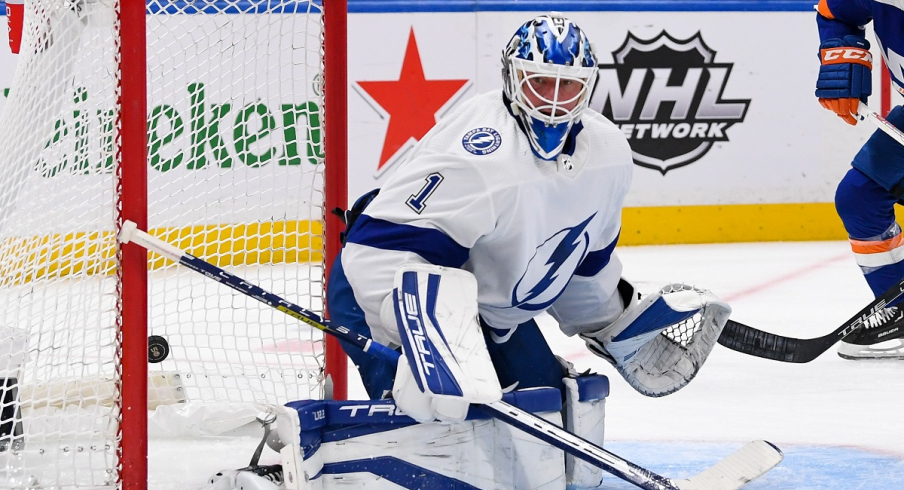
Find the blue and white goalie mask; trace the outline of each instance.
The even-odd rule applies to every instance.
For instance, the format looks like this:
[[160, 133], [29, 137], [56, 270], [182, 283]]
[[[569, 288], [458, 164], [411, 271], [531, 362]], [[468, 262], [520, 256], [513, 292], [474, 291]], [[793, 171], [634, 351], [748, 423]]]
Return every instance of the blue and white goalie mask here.
[[576, 24], [556, 13], [540, 16], [522, 25], [511, 39], [502, 54], [504, 93], [510, 101], [512, 113], [520, 119], [535, 154], [543, 160], [553, 160], [561, 153], [571, 129], [580, 119], [583, 110], [587, 107], [598, 76], [597, 58], [589, 41], [584, 33]]

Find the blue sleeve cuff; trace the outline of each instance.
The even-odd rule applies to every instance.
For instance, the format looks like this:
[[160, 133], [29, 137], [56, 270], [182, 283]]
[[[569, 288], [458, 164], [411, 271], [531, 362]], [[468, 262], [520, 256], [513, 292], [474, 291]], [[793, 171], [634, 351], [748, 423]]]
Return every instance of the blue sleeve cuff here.
[[817, 26], [821, 43], [829, 39], [841, 39], [849, 35], [853, 35], [861, 38], [865, 38], [865, 34], [864, 30], [860, 29], [859, 25], [849, 23], [835, 19], [829, 19], [818, 13], [817, 14]]

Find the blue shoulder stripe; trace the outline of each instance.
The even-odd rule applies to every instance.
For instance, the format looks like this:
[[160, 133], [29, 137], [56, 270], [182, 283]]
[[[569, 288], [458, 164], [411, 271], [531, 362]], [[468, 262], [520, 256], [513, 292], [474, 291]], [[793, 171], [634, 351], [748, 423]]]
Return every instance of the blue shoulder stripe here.
[[603, 249], [590, 252], [584, 259], [575, 271], [576, 276], [590, 277], [594, 276], [598, 273], [610, 262], [612, 254], [620, 236], [620, 232], [615, 239]]
[[362, 214], [357, 220], [349, 233], [347, 241], [358, 244], [386, 250], [403, 251], [416, 253], [432, 264], [449, 267], [460, 268], [467, 260], [469, 256], [469, 249], [460, 245], [447, 235], [437, 230], [395, 223]]

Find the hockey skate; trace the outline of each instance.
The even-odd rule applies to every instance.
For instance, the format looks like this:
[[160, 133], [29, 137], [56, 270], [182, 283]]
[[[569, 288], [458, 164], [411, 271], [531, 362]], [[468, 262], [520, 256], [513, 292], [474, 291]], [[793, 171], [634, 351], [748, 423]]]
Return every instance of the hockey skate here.
[[904, 360], [904, 307], [893, 306], [876, 313], [866, 321], [863, 329], [847, 337], [841, 341], [838, 350], [838, 355], [842, 358], [851, 360], [892, 359]]

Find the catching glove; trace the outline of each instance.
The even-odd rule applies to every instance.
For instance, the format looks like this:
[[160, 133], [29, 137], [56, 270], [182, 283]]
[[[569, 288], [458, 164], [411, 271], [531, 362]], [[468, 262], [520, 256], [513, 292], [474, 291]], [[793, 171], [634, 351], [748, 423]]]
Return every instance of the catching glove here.
[[631, 306], [612, 324], [600, 330], [580, 334], [589, 350], [613, 364], [628, 383], [641, 394], [652, 397], [665, 396], [681, 389], [693, 379], [709, 355], [731, 313], [731, 307], [706, 290], [676, 283], [668, 285]]

